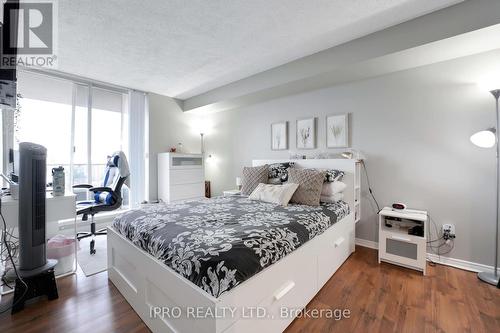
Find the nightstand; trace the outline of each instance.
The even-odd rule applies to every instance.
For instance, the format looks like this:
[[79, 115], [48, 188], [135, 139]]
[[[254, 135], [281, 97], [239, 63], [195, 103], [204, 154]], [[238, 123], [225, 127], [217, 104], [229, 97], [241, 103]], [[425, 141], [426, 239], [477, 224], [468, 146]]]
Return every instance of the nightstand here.
[[241, 190], [233, 189], [235, 190], [227, 190], [223, 191], [223, 196], [240, 196], [241, 194]]
[[409, 209], [399, 211], [386, 207], [379, 212], [379, 263], [382, 261], [422, 271], [425, 276], [426, 272], [426, 255], [428, 219], [428, 215], [426, 211], [413, 210]]

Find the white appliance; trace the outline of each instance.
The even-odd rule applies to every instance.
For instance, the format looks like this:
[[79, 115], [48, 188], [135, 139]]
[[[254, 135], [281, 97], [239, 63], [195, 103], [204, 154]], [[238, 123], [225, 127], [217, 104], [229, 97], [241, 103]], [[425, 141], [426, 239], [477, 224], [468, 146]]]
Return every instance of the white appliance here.
[[164, 202], [170, 202], [188, 199], [200, 198], [204, 197], [205, 189], [204, 163], [202, 154], [159, 153], [158, 156], [158, 199]]

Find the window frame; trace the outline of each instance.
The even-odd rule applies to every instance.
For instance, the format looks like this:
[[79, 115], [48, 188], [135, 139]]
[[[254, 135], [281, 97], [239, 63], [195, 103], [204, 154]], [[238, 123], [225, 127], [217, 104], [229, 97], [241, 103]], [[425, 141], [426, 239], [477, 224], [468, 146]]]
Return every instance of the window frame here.
[[92, 172], [92, 126], [93, 98], [94, 92], [98, 89], [121, 95], [120, 128], [120, 150], [128, 149], [128, 140], [124, 136], [128, 133], [124, 126], [126, 123], [124, 118], [128, 116], [128, 108], [129, 89], [123, 87], [107, 84], [97, 81], [86, 79], [55, 71], [48, 72], [44, 70], [22, 67], [18, 70], [31, 74], [45, 76], [52, 79], [62, 80], [72, 84], [71, 109], [71, 122], [70, 127], [71, 133], [69, 157], [69, 184], [68, 188], [72, 188], [74, 184], [74, 174], [75, 156], [76, 148], [75, 144], [76, 122], [76, 110], [78, 102], [77, 92], [79, 87], [86, 87], [87, 113], [87, 148], [86, 158], [87, 174], [87, 183], [92, 184], [93, 175]]

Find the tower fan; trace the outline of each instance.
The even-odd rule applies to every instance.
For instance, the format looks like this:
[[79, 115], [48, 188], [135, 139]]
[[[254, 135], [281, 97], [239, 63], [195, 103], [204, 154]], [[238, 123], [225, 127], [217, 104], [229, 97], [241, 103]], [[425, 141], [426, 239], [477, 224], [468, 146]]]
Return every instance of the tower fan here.
[[54, 267], [58, 262], [51, 259], [47, 260], [46, 253], [46, 159], [47, 149], [40, 145], [27, 142], [19, 143], [19, 266], [19, 276], [17, 277], [12, 310], [12, 314], [23, 309], [25, 300], [42, 295], [47, 295], [49, 300], [58, 298], [57, 288], [54, 275]]

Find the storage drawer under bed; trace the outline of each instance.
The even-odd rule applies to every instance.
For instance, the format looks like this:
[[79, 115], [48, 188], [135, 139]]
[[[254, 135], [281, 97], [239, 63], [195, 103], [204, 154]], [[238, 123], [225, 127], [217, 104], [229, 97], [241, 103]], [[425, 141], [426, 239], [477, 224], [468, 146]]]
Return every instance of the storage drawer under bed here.
[[[282, 331], [287, 327], [291, 319], [291, 315], [303, 309], [319, 290], [315, 279], [311, 279], [311, 272], [315, 272], [317, 264], [314, 258], [317, 247], [312, 244], [307, 244], [298, 252], [294, 252], [247, 281], [239, 287], [239, 293], [252, 294], [244, 297], [245, 301], [265, 292], [265, 297], [257, 302], [246, 302], [243, 308], [239, 308], [238, 311], [243, 311], [244, 316], [240, 316], [224, 333], [236, 332], [241, 333], [266, 332], [271, 331], [275, 332]], [[262, 279], [264, 272], [268, 272], [273, 270], [272, 278]], [[259, 315], [263, 314], [271, 320], [263, 320]], [[222, 302], [227, 306], [228, 302]], [[301, 266], [297, 267], [298, 262]]]
[[[279, 262], [270, 267], [274, 271], [272, 275], [275, 279], [265, 281], [265, 287], [258, 282], [258, 276], [254, 277], [245, 284], [239, 287], [241, 293], [243, 288], [248, 287], [255, 292], [256, 289], [267, 291], [267, 296], [257, 304], [257, 308], [265, 310], [265, 314], [273, 320], [262, 320], [262, 318], [240, 318], [223, 333], [242, 332], [253, 332], [282, 331], [288, 326], [290, 322], [307, 304], [342, 264], [350, 254], [353, 248], [352, 243], [353, 224], [343, 221], [331, 227], [321, 235], [314, 238], [314, 242], [306, 243], [300, 252], [295, 252], [284, 258]], [[318, 274], [311, 275], [311, 271], [317, 271]], [[255, 307], [255, 304], [249, 304], [250, 307]], [[297, 263], [302, 264], [298, 269]], [[317, 275], [317, 279], [310, 278]]]
[[349, 229], [349, 223], [337, 223], [323, 234], [319, 236], [320, 238], [318, 241], [319, 246], [318, 253], [318, 285], [322, 286], [330, 279], [333, 274], [342, 264], [351, 252], [351, 243], [350, 245], [351, 233], [355, 231]]

